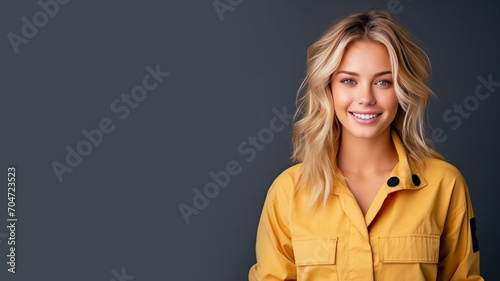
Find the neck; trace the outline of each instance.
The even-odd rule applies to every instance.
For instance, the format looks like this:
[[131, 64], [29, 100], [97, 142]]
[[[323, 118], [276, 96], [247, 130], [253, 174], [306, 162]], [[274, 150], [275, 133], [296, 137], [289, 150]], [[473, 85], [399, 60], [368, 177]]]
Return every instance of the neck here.
[[338, 157], [338, 164], [341, 171], [345, 174], [364, 175], [368, 175], [384, 171], [391, 171], [399, 160], [397, 152], [392, 141], [390, 126], [388, 128], [375, 138], [371, 139], [367, 139], [359, 138], [351, 134], [347, 130], [343, 130], [340, 145]]

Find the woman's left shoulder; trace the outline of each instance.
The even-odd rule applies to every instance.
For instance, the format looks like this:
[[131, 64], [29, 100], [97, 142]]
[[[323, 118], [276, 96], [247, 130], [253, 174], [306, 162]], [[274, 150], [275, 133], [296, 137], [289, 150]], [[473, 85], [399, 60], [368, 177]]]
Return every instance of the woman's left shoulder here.
[[428, 184], [426, 190], [436, 192], [436, 197], [438, 194], [445, 197], [447, 201], [451, 203], [450, 208], [454, 209], [451, 213], [456, 214], [456, 212], [464, 209], [470, 202], [468, 185], [461, 171], [453, 164], [446, 160], [427, 158], [424, 162], [424, 169], [423, 176]]
[[424, 177], [431, 179], [436, 179], [440, 181], [448, 182], [448, 181], [465, 183], [465, 179], [461, 171], [455, 165], [448, 161], [434, 158], [427, 157], [423, 159], [424, 166], [423, 171]]

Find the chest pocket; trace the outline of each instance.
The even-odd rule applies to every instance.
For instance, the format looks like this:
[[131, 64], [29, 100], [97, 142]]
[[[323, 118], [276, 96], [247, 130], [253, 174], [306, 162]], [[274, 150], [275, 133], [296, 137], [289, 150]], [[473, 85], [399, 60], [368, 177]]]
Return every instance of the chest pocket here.
[[378, 241], [379, 245], [379, 265], [378, 280], [435, 280], [437, 275], [437, 265], [439, 258], [440, 236], [436, 235], [413, 234], [397, 236], [379, 237]]
[[297, 270], [297, 281], [307, 281], [312, 280], [317, 281], [330, 280], [338, 280], [337, 265], [336, 266], [337, 246], [338, 237], [320, 237], [318, 238], [300, 238], [292, 239], [292, 243], [295, 259], [295, 263]]

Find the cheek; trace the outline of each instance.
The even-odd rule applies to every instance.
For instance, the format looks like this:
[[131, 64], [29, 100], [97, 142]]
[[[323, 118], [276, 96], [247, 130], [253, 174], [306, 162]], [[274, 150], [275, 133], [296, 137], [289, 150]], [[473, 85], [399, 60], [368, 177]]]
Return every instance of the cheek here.
[[399, 106], [399, 102], [395, 94], [394, 97], [392, 100], [392, 108], [394, 112], [397, 112]]
[[384, 107], [388, 110], [395, 112], [397, 111], [399, 104], [397, 97], [395, 93], [392, 93], [388, 95], [381, 95], [384, 97], [379, 101], [384, 104]]
[[347, 107], [351, 102], [350, 101], [349, 95], [347, 95], [344, 93], [334, 92], [333, 97], [334, 108], [336, 112], [345, 111]]

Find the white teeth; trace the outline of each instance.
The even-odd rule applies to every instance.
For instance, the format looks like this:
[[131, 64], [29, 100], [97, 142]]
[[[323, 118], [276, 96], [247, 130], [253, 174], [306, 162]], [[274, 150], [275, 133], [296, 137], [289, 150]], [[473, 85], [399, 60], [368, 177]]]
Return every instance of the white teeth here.
[[377, 117], [380, 114], [362, 114], [354, 113], [353, 111], [353, 115], [359, 118], [364, 119], [369, 119]]

